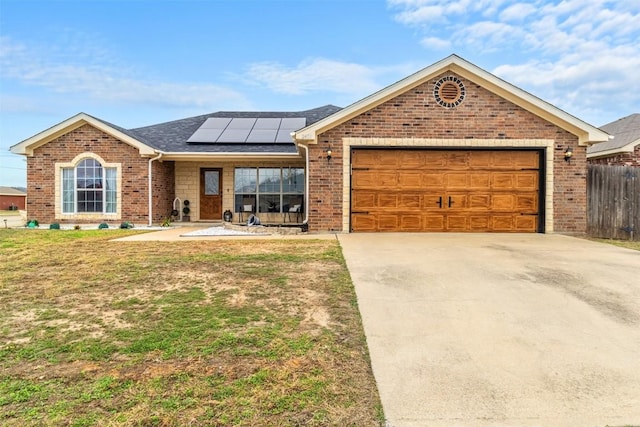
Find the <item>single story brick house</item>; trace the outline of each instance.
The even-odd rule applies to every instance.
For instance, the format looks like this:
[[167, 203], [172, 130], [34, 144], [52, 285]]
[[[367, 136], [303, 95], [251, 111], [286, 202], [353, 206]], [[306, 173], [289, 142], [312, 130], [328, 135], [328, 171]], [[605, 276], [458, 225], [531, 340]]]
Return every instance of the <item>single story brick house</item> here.
[[602, 126], [601, 129], [611, 135], [613, 138], [606, 142], [588, 147], [587, 152], [588, 163], [597, 164], [640, 167], [640, 113], [635, 113]]
[[0, 210], [25, 210], [26, 204], [26, 198], [27, 194], [23, 191], [15, 188], [10, 187], [0, 186]]
[[[42, 222], [159, 221], [188, 200], [190, 221], [222, 220], [226, 211], [232, 212], [234, 221], [246, 221], [247, 214], [256, 214], [263, 223], [289, 220], [305, 224], [311, 232], [445, 231], [464, 232], [584, 232], [586, 228], [586, 150], [589, 145], [610, 140], [607, 133], [506, 82], [454, 54], [343, 109], [331, 105], [300, 112], [219, 112], [136, 129], [126, 129], [82, 113], [13, 146], [10, 151], [27, 156], [28, 216]], [[287, 217], [293, 210], [295, 218]]]

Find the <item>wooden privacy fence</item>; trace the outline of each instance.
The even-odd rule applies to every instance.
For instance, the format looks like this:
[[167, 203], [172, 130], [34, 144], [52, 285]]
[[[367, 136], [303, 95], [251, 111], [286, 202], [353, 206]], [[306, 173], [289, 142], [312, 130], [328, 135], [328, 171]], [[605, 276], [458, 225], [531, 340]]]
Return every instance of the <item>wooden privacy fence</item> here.
[[640, 167], [600, 165], [588, 165], [587, 186], [587, 232], [590, 237], [609, 238], [627, 240], [640, 240]]

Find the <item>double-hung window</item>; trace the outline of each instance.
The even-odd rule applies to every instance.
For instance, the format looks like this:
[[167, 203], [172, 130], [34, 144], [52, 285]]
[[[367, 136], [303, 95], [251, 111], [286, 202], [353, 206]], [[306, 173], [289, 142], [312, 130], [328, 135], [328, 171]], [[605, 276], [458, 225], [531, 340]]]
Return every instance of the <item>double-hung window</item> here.
[[68, 214], [79, 213], [117, 213], [117, 170], [113, 167], [105, 167], [96, 159], [89, 158], [80, 161], [75, 167], [62, 168], [62, 213]]

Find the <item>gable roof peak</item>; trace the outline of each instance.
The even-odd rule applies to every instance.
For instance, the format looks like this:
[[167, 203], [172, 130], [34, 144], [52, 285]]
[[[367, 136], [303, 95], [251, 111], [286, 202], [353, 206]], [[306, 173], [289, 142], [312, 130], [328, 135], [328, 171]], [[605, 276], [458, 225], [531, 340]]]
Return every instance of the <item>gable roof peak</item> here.
[[296, 141], [315, 143], [319, 134], [351, 119], [411, 89], [416, 87], [441, 74], [448, 69], [463, 78], [470, 80], [495, 94], [577, 136], [580, 144], [585, 145], [608, 140], [608, 135], [601, 130], [579, 119], [488, 72], [455, 54], [451, 54], [447, 57], [408, 76], [403, 79], [380, 90], [321, 120], [294, 133]]

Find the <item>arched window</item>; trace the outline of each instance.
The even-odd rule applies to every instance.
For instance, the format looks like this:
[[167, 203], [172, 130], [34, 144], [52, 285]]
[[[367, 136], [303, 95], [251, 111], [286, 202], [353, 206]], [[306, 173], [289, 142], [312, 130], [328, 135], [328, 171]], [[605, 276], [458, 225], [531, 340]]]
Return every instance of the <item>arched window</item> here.
[[117, 205], [116, 168], [105, 167], [96, 159], [89, 158], [80, 161], [74, 168], [62, 168], [62, 213], [116, 213]]

